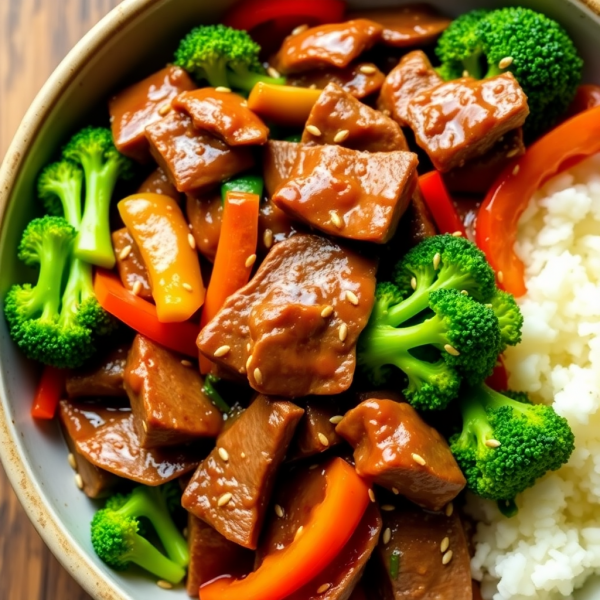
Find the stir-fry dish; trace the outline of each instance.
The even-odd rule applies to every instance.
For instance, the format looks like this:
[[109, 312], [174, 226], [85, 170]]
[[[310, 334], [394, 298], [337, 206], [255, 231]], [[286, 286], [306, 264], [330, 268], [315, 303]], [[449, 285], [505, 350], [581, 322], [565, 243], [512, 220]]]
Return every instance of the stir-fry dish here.
[[[600, 230], [589, 224], [600, 215], [600, 179], [589, 180], [600, 145], [600, 87], [581, 85], [583, 62], [570, 35], [551, 18], [523, 7], [475, 10], [452, 20], [424, 4], [351, 12], [338, 0], [295, 2], [251, 0], [234, 7], [220, 24], [195, 26], [162, 68], [111, 94], [103, 122], [94, 122], [57, 144], [55, 160], [41, 171], [36, 183], [41, 215], [26, 226], [18, 250], [18, 259], [38, 273], [34, 283], [15, 283], [3, 300], [11, 337], [23, 353], [44, 365], [32, 412], [34, 419], [60, 419], [77, 486], [98, 505], [91, 527], [91, 545], [101, 560], [114, 569], [141, 568], [165, 590], [185, 583], [189, 595], [204, 600], [440, 600], [566, 598], [600, 563], [584, 553], [565, 568], [557, 548], [578, 531], [597, 548], [600, 534], [578, 510], [544, 509], [561, 480], [563, 502], [581, 486], [593, 447], [587, 449], [586, 408], [575, 418], [557, 389], [584, 390], [569, 365], [586, 370], [586, 336], [599, 331], [598, 310], [556, 298], [580, 287], [594, 303], [588, 254], [600, 249]], [[562, 265], [567, 250], [580, 244], [586, 257]], [[561, 276], [579, 270], [580, 276], [563, 287]]]

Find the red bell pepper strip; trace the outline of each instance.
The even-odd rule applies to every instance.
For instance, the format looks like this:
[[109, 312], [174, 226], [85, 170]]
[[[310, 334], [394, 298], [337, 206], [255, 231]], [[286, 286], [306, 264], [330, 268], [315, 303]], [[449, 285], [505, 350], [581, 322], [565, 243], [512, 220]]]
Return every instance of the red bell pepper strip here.
[[53, 419], [60, 400], [65, 388], [66, 370], [50, 366], [45, 366], [43, 370], [41, 378], [37, 388], [31, 412], [32, 417], [36, 419], [50, 420]]
[[495, 182], [479, 210], [476, 225], [476, 241], [497, 273], [500, 286], [517, 297], [524, 295], [527, 290], [524, 278], [524, 265], [514, 251], [518, 223], [533, 194], [546, 181], [561, 171], [572, 166], [577, 162], [600, 151], [600, 106], [581, 113], [558, 126], [533, 144], [524, 155], [507, 166]]
[[108, 312], [139, 333], [172, 350], [190, 356], [197, 356], [196, 338], [198, 334], [198, 324], [188, 321], [173, 323], [162, 323], [158, 320], [156, 306], [127, 290], [121, 283], [117, 276], [111, 272], [101, 269], [97, 269], [95, 274], [94, 287], [99, 304]]
[[355, 469], [340, 458], [336, 458], [325, 468], [326, 488], [324, 500], [314, 508], [302, 531], [293, 542], [281, 550], [266, 556], [260, 567], [243, 579], [234, 579], [229, 576], [224, 576], [200, 588], [200, 600], [282, 600], [310, 581], [332, 562], [350, 539], [361, 520], [369, 504], [368, 485], [356, 473]]
[[444, 183], [441, 174], [435, 170], [427, 173], [419, 177], [419, 184], [423, 198], [429, 209], [440, 233], [458, 234], [459, 233], [466, 238], [466, 231]]
[[498, 356], [498, 363], [495, 368], [491, 376], [487, 378], [485, 383], [491, 388], [497, 391], [504, 391], [508, 389], [508, 373], [506, 369], [504, 361], [502, 356]]

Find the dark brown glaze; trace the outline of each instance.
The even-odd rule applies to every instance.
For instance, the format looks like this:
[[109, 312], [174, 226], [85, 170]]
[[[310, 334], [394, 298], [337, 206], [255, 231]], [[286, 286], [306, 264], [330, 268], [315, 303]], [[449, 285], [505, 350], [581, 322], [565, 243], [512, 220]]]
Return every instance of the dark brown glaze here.
[[174, 111], [162, 119], [146, 128], [146, 132], [152, 155], [158, 164], [164, 171], [179, 192], [185, 193], [204, 189], [215, 185], [252, 166], [254, 162], [250, 149], [244, 147], [232, 148], [213, 136], [199, 131], [193, 125], [191, 118], [185, 114]]
[[194, 237], [198, 251], [207, 259], [211, 262], [214, 262], [218, 245], [221, 229], [223, 206], [220, 190], [209, 194], [199, 195], [194, 195], [190, 194], [186, 195], [186, 212], [191, 232]]
[[351, 596], [350, 595], [350, 600], [368, 600], [361, 582], [359, 582], [359, 583], [355, 588]]
[[205, 131], [217, 137], [230, 146], [249, 145], [261, 145], [266, 143], [269, 133], [269, 129], [257, 115], [248, 108], [247, 101], [242, 97], [232, 92], [219, 91], [215, 88], [208, 87], [200, 89], [182, 93], [173, 100], [172, 104], [174, 109], [188, 114], [191, 118], [195, 127], [199, 130]]
[[151, 193], [168, 196], [179, 202], [181, 199], [181, 195], [169, 180], [165, 172], [158, 166], [144, 181], [137, 190], [137, 194], [147, 193]]
[[344, 68], [357, 59], [360, 54], [369, 49], [380, 39], [383, 27], [364, 18], [335, 24], [320, 25], [298, 33], [293, 33], [285, 39], [275, 59], [275, 66], [282, 74], [296, 73], [315, 69], [331, 67]]
[[74, 441], [78, 451], [95, 466], [121, 477], [149, 486], [157, 486], [177, 478], [195, 469], [200, 461], [200, 451], [190, 447], [180, 448], [142, 449], [133, 424], [133, 415], [130, 408], [113, 408], [64, 400], [60, 402], [59, 415], [61, 422]]
[[457, 167], [444, 174], [444, 181], [449, 190], [454, 193], [476, 194], [485, 195], [498, 177], [510, 162], [523, 155], [526, 149], [524, 144], [522, 128], [517, 128], [502, 136], [491, 149], [482, 156], [470, 160], [462, 167]]
[[252, 571], [254, 556], [252, 552], [226, 539], [212, 527], [188, 512], [188, 543], [190, 558], [186, 583], [186, 589], [189, 596], [198, 599], [200, 586], [226, 574], [235, 577], [242, 577]]
[[130, 400], [134, 419], [134, 423], [141, 447], [146, 448], [180, 445], [202, 437], [216, 438], [221, 430], [223, 423], [222, 415], [203, 392], [204, 382], [197, 369], [186, 360], [184, 365], [180, 356], [165, 348], [138, 334], [135, 338], [128, 356], [124, 376], [124, 385]]
[[430, 44], [450, 25], [451, 19], [443, 16], [434, 8], [426, 4], [410, 4], [391, 8], [367, 9], [351, 13], [350, 18], [365, 18], [378, 23], [383, 26], [382, 41], [385, 45], [396, 47], [412, 47]]
[[291, 173], [300, 151], [301, 145], [294, 142], [270, 140], [264, 148], [262, 165], [266, 191], [270, 198], [280, 186], [289, 179]]
[[467, 483], [445, 440], [435, 429], [426, 424], [409, 404], [382, 399], [370, 399], [347, 413], [335, 430], [353, 446], [357, 474], [391, 490], [397, 490], [404, 496], [419, 505], [432, 510], [440, 510], [458, 495]]
[[284, 458], [295, 429], [304, 411], [290, 402], [259, 395], [250, 406], [217, 441], [217, 446], [200, 465], [183, 494], [182, 501], [183, 507], [212, 526], [227, 539], [246, 548], [255, 549], [269, 503], [277, 471]]
[[187, 90], [191, 90], [196, 87], [187, 73], [182, 68], [169, 66], [118, 93], [109, 100], [109, 108], [113, 137], [117, 149], [125, 155], [137, 160], [144, 162], [150, 159], [148, 144], [145, 135], [145, 130], [147, 126], [157, 121], [170, 110], [171, 100], [179, 94]]
[[[137, 282], [142, 285], [136, 293], [142, 298], [151, 301], [153, 300], [148, 272], [138, 247], [127, 228], [124, 227], [112, 232], [112, 241], [116, 259], [116, 264], [120, 279], [124, 287], [132, 293], [136, 287]], [[129, 247], [131, 250], [124, 250]]]
[[[466, 538], [460, 518], [456, 510], [450, 517], [442, 513], [429, 513], [416, 507], [406, 506], [390, 512], [383, 512], [383, 530], [390, 529], [391, 536], [388, 545], [380, 541], [377, 550], [381, 575], [377, 578], [379, 590], [384, 600], [470, 600], [473, 596], [470, 567], [470, 559]], [[392, 578], [390, 574], [390, 565], [394, 555], [398, 556], [398, 578]], [[451, 551], [451, 559], [447, 564], [443, 564], [443, 555]], [[448, 537], [448, 550], [441, 552], [442, 542]]]
[[508, 132], [523, 125], [529, 113], [527, 98], [513, 75], [508, 72], [488, 79], [478, 80], [463, 78], [445, 83], [420, 93], [411, 99], [408, 105], [408, 119], [418, 145], [426, 151], [436, 169], [444, 173], [453, 168], [462, 166], [469, 160], [485, 154]]
[[329, 83], [335, 83], [356, 98], [360, 99], [371, 95], [380, 90], [385, 80], [385, 76], [372, 62], [353, 63], [342, 69], [332, 68], [319, 69], [302, 73], [290, 75], [287, 79], [287, 85], [320, 89], [324, 89]]
[[[333, 395], [345, 391], [352, 382], [355, 366], [355, 346], [359, 335], [366, 325], [374, 300], [376, 264], [320, 236], [299, 234], [273, 246], [250, 283], [228, 298], [220, 312], [201, 332], [198, 339], [199, 349], [205, 356], [238, 374], [244, 374], [248, 365], [250, 386], [263, 393], [288, 397], [301, 397], [309, 395]], [[225, 356], [214, 358], [214, 352], [224, 344], [231, 348]], [[356, 295], [359, 301], [357, 307], [347, 299], [347, 290]], [[347, 326], [347, 335], [344, 340], [339, 339], [341, 325]], [[330, 305], [334, 312], [325, 318], [320, 315]], [[257, 383], [256, 368], [262, 375], [262, 384]]]
[[123, 385], [123, 378], [129, 345], [124, 345], [110, 351], [97, 359], [93, 363], [69, 372], [66, 379], [66, 393], [69, 398], [86, 397], [121, 397], [126, 395]]
[[381, 90], [377, 105], [378, 109], [387, 113], [402, 126], [409, 126], [408, 104], [412, 98], [421, 92], [441, 84], [443, 80], [433, 68], [426, 54], [420, 50], [416, 50], [405, 55], [398, 64], [387, 76]]
[[412, 247], [427, 238], [436, 235], [438, 231], [430, 211], [423, 198], [420, 188], [417, 186], [412, 198], [408, 209], [404, 215], [408, 225], [407, 230], [407, 235], [408, 247]]
[[302, 137], [302, 144], [338, 144], [344, 147], [360, 151], [375, 152], [387, 152], [399, 150], [408, 151], [408, 146], [405, 137], [397, 123], [380, 112], [362, 103], [336, 84], [332, 83], [326, 87], [313, 107], [305, 126]]
[[330, 145], [314, 146], [302, 146], [289, 180], [281, 185], [273, 196], [274, 204], [296, 218], [330, 235], [356, 240], [383, 244], [393, 237], [400, 219], [407, 207], [416, 185], [416, 170], [418, 159], [414, 153], [401, 151], [368, 153]]

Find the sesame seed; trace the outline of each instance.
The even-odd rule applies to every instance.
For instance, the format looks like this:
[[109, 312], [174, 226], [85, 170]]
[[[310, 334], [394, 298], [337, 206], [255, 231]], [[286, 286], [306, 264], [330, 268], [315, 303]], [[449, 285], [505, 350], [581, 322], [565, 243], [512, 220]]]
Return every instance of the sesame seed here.
[[507, 158], [511, 158], [517, 156], [515, 155], [519, 154], [520, 150], [519, 148], [514, 148], [508, 152], [507, 153]]
[[452, 550], [447, 550], [449, 551], [445, 552], [442, 558], [442, 564], [445, 565], [449, 564], [452, 559], [453, 555], [453, 554]]
[[167, 205], [166, 208], [167, 211], [172, 211], [173, 209], [174, 208], [170, 205]]
[[262, 385], [263, 381], [263, 377], [262, 373], [258, 367], [254, 369], [254, 378], [256, 382], [258, 385]]
[[229, 460], [229, 454], [227, 450], [225, 448], [219, 447], [218, 452], [218, 453], [220, 457], [223, 461], [228, 462]]
[[374, 492], [372, 488], [369, 488], [368, 493], [370, 501], [374, 503], [376, 502], [376, 497]]
[[461, 290], [461, 292], [460, 293], [465, 296], [468, 296], [469, 294], [467, 290]]
[[252, 267], [256, 261], [257, 257], [256, 254], [249, 255], [245, 262], [245, 267], [248, 268]]
[[248, 106], [248, 102], [246, 100], [242, 100], [242, 102], [240, 104], [241, 106], [246, 107]]
[[161, 116], [165, 116], [171, 111], [171, 107], [170, 103], [165, 103], [167, 104], [164, 104], [159, 108], [158, 113]]
[[391, 111], [388, 109], [383, 109], [381, 112], [386, 116], [391, 116]]
[[119, 254], [119, 259], [121, 260], [125, 260], [130, 254], [132, 250], [132, 245], [128, 245], [123, 248]]
[[331, 584], [329, 583], [328, 583], [321, 585], [317, 590], [317, 594], [322, 594], [329, 590], [331, 588]]
[[323, 446], [327, 447], [331, 444], [330, 443], [328, 439], [323, 433], [319, 432], [317, 436], [320, 442]]
[[296, 35], [301, 33], [305, 31], [309, 28], [308, 24], [303, 24], [298, 26], [292, 30], [292, 35]]
[[501, 283], [503, 283], [504, 279], [504, 276], [502, 271], [498, 271], [497, 276], [498, 281]]
[[417, 281], [415, 277], [412, 277], [411, 280], [411, 286], [413, 290], [415, 290], [417, 286]]
[[497, 441], [499, 440], [492, 439], [488, 439], [487, 441], [486, 439], [485, 445], [490, 448], [497, 448], [501, 446], [501, 442]]
[[512, 174], [516, 176], [519, 172], [520, 171], [520, 167], [521, 166], [517, 165], [513, 168]]
[[454, 237], [462, 237], [463, 235], [462, 231], [456, 231], [452, 233], [453, 238]]
[[158, 580], [157, 582], [157, 586], [163, 589], [165, 589], [169, 590], [173, 588], [173, 585], [170, 583], [164, 580]]
[[270, 229], [266, 229], [264, 232], [263, 236], [263, 240], [264, 246], [268, 249], [272, 248], [273, 242], [273, 231]]
[[395, 495], [399, 495], [400, 492], [396, 487], [392, 487], [392, 491]]
[[190, 367], [192, 366], [192, 362], [186, 359], [182, 359], [181, 362], [181, 364], [185, 367]]
[[244, 458], [245, 460], [246, 456], [245, 452], [241, 452], [240, 456], [243, 460]]
[[505, 69], [509, 67], [513, 62], [513, 58], [511, 57], [505, 57], [499, 61], [498, 66], [501, 69]]
[[334, 210], [330, 210], [330, 219], [333, 224], [340, 230], [343, 226], [343, 222], [338, 212]]
[[148, 432], [148, 425], [146, 421], [143, 421], [142, 424], [143, 430], [146, 432]]
[[314, 83], [312, 83], [309, 87], [309, 89], [317, 89], [317, 85]]
[[218, 507], [222, 507], [226, 505], [230, 502], [232, 498], [232, 493], [230, 492], [226, 492], [228, 493], [225, 493], [219, 498], [217, 503]]
[[218, 358], [224, 356], [229, 353], [231, 349], [230, 346], [226, 345], [221, 345], [214, 353], [214, 357]]
[[462, 77], [468, 77], [470, 76], [468, 71], [466, 70], [464, 70], [462, 74]]
[[186, 540], [189, 536], [189, 531], [187, 527], [185, 527], [182, 532], [185, 539], [186, 537]]
[[302, 533], [304, 528], [302, 527], [304, 526], [300, 526], [297, 530], [295, 534], [294, 539], [295, 541]]
[[342, 343], [346, 340], [348, 332], [348, 327], [346, 323], [342, 323], [339, 328], [339, 338]]
[[278, 78], [281, 76], [280, 74], [274, 67], [270, 66], [267, 70], [268, 75], [273, 78]]
[[383, 534], [383, 542], [386, 546], [388, 544], [391, 539], [391, 530], [388, 526], [388, 528], [386, 528]]
[[75, 457], [73, 453], [69, 453], [68, 456], [68, 462], [72, 469], [75, 470], [77, 469], [76, 461]]
[[492, 309], [493, 307], [493, 305], [489, 303], [488, 304], [484, 304], [485, 307], [489, 309]]
[[336, 133], [336, 134], [332, 140], [336, 143], [341, 143], [345, 141], [349, 136], [350, 134], [349, 130], [341, 130]]
[[219, 86], [215, 88], [216, 93], [217, 92], [221, 92], [226, 93], [231, 92], [231, 89], [227, 87], [223, 86]]
[[386, 512], [391, 512], [395, 510], [395, 506], [388, 504], [386, 504], [381, 506], [381, 510], [385, 511]]
[[347, 290], [345, 294], [346, 298], [349, 302], [355, 306], [359, 305], [359, 300], [355, 293], [349, 290]]
[[455, 348], [449, 344], [447, 344], [444, 346], [444, 350], [449, 354], [453, 356], [460, 356], [460, 352]]
[[311, 124], [306, 126], [306, 130], [311, 134], [316, 137], [318, 137], [322, 135], [322, 133], [320, 129], [316, 126]]
[[251, 344], [249, 341], [246, 346], [247, 353], [248, 352], [252, 351], [251, 350]]
[[252, 359], [252, 355], [249, 355], [249, 356], [246, 362], [246, 370], [249, 371]]
[[277, 503], [274, 507], [274, 510], [276, 514], [279, 518], [283, 518], [284, 514], [283, 508], [279, 505]]
[[411, 454], [412, 458], [414, 461], [422, 466], [424, 466], [426, 465], [426, 461], [425, 460], [421, 455], [414, 453]]
[[332, 306], [328, 305], [322, 309], [321, 313], [320, 313], [322, 318], [327, 318], [333, 314], [334, 310]]
[[193, 290], [192, 286], [189, 283], [185, 282], [186, 283], [182, 283], [182, 287], [189, 292], [192, 292]]
[[78, 489], [82, 490], [84, 486], [83, 480], [80, 474], [78, 472], [75, 476], [75, 483]]
[[360, 72], [367, 75], [374, 74], [377, 70], [378, 69], [374, 66], [370, 65], [361, 65], [359, 69]]
[[141, 293], [142, 289], [142, 282], [138, 280], [138, 281], [135, 282], [133, 286], [132, 293], [137, 296]]
[[449, 537], [445, 537], [442, 541], [440, 545], [440, 549], [441, 553], [445, 553], [448, 549], [450, 544], [450, 540]]
[[449, 502], [446, 506], [445, 513], [447, 517], [448, 517], [452, 516], [454, 509], [453, 503], [451, 502]]
[[196, 249], [196, 242], [194, 236], [190, 233], [188, 233], [188, 242], [191, 248], [194, 250]]
[[437, 252], [434, 256], [433, 261], [434, 270], [437, 270], [439, 267], [441, 259], [441, 255], [438, 253]]
[[335, 425], [339, 424], [343, 419], [344, 417], [341, 415], [338, 415], [334, 416], [329, 419], [330, 423], [331, 423]]

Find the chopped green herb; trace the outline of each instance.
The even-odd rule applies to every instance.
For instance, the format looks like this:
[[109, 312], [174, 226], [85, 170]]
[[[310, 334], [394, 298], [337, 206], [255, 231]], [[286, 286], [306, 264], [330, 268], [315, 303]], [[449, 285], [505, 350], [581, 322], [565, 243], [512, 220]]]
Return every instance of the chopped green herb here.
[[508, 500], [498, 500], [497, 504], [500, 511], [505, 517], [510, 518], [515, 516], [518, 512], [518, 507], [514, 499]]
[[206, 395], [219, 410], [224, 413], [229, 413], [231, 409], [224, 400], [220, 394], [216, 389], [215, 386], [219, 380], [218, 378], [213, 375], [207, 375], [204, 384], [203, 391]]
[[397, 549], [395, 549], [392, 554], [390, 558], [390, 577], [392, 580], [396, 580], [399, 574], [400, 558], [400, 551]]

